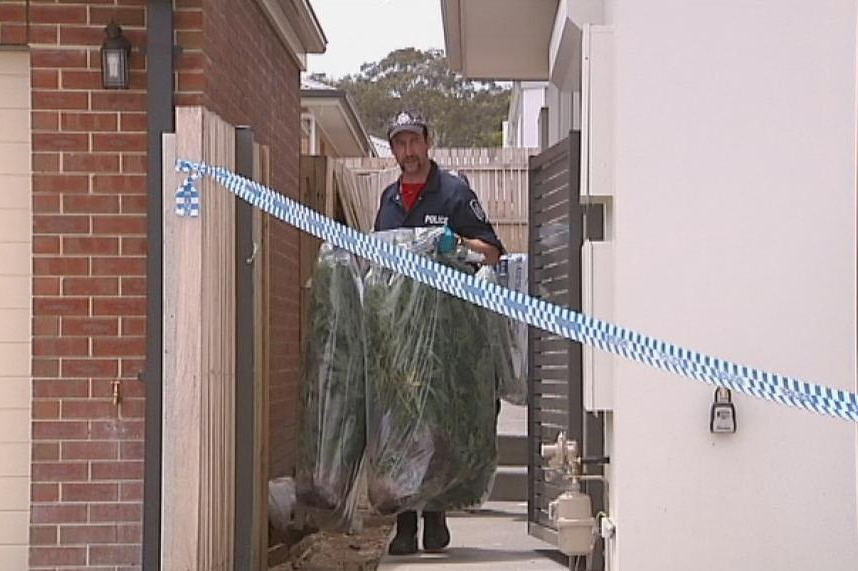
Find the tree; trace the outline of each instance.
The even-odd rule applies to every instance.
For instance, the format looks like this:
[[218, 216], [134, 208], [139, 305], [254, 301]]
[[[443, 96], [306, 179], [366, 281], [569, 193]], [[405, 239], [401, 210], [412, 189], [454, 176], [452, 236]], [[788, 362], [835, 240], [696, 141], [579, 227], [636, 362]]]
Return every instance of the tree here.
[[495, 82], [475, 81], [466, 79], [449, 69], [443, 51], [434, 49], [423, 51], [412, 48], [394, 50], [379, 62], [363, 64], [359, 74], [345, 76], [333, 84], [350, 95], [366, 128], [372, 135], [385, 138], [387, 126], [394, 115], [402, 109], [417, 109], [430, 124], [436, 147], [467, 147], [502, 146], [502, 122], [507, 117], [510, 89]]

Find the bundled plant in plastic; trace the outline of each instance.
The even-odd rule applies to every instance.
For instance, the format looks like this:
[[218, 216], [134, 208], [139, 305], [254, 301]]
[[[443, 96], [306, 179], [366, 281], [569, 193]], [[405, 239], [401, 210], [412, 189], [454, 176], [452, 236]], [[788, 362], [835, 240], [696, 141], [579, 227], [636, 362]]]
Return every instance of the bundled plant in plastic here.
[[[369, 501], [378, 512], [388, 514], [429, 505], [434, 509], [453, 509], [471, 506], [483, 501], [493, 478], [496, 465], [496, 390], [495, 371], [486, 310], [373, 265], [365, 278], [365, 324], [367, 336], [368, 436], [366, 455]], [[420, 248], [412, 230], [412, 235], [401, 229], [386, 238], [472, 274], [470, 266]]]
[[300, 505], [325, 512], [336, 520], [347, 520], [354, 505], [353, 489], [360, 470], [366, 441], [365, 409], [366, 403], [366, 352], [362, 305], [361, 271], [356, 259], [350, 254], [323, 243], [311, 283], [307, 319], [308, 333], [305, 339], [301, 372], [303, 396], [303, 409], [298, 447], [297, 498]]

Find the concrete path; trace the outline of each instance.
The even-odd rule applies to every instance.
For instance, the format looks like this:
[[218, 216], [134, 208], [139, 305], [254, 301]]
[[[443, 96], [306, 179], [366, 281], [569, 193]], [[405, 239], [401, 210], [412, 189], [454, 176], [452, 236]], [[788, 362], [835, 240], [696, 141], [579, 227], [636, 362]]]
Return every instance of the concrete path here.
[[551, 545], [528, 535], [527, 531], [526, 504], [514, 502], [488, 502], [480, 510], [473, 513], [457, 512], [449, 514], [447, 520], [452, 539], [450, 547], [443, 554], [425, 554], [421, 552], [415, 555], [394, 557], [385, 555], [382, 559], [377, 571], [436, 571], [449, 570], [474, 571], [481, 570], [516, 571], [520, 570], [557, 571], [568, 569], [568, 560]]

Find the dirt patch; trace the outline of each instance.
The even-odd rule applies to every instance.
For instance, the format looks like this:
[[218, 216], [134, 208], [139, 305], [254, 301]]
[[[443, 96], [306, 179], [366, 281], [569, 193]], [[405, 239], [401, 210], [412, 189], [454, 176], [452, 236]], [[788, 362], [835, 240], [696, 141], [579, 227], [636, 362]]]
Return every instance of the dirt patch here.
[[388, 543], [394, 523], [394, 518], [377, 516], [366, 514], [363, 518], [362, 528], [359, 532], [342, 533], [323, 531], [306, 534], [295, 533], [289, 537], [272, 538], [280, 541], [269, 550], [269, 571], [372, 571], [376, 569]]

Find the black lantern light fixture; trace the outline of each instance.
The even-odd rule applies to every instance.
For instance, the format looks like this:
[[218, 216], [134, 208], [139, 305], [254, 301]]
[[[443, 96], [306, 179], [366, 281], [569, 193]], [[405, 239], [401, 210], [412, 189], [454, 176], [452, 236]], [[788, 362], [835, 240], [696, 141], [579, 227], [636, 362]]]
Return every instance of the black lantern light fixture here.
[[131, 49], [131, 44], [128, 39], [123, 36], [121, 27], [112, 20], [105, 28], [106, 37], [101, 48], [102, 70], [102, 84], [104, 89], [128, 89], [130, 84], [129, 60]]

